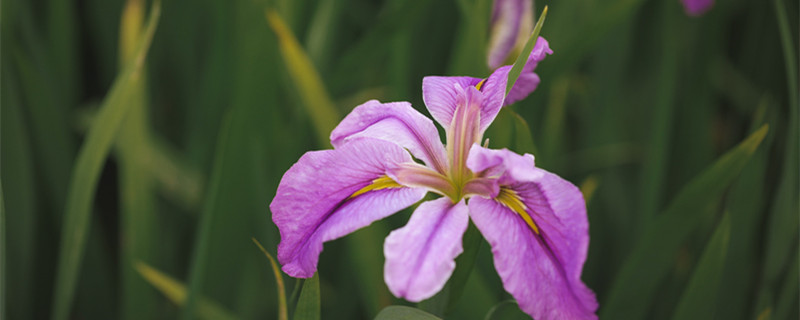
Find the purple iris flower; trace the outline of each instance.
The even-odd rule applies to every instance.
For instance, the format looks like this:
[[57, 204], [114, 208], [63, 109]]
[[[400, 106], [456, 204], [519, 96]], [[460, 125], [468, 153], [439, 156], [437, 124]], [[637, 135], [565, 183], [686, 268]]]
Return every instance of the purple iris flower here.
[[385, 242], [385, 281], [393, 295], [415, 302], [429, 298], [442, 289], [455, 268], [454, 260], [462, 251], [462, 237], [471, 219], [492, 247], [494, 263], [505, 288], [517, 301], [521, 309], [536, 319], [596, 318], [597, 304], [593, 292], [579, 279], [588, 249], [589, 237], [585, 203], [579, 189], [557, 175], [535, 167], [532, 154], [519, 155], [506, 149], [494, 150], [480, 145], [484, 132], [504, 105], [527, 96], [538, 84], [538, 77], [530, 77], [536, 64], [551, 52], [544, 38], [539, 38], [521, 77], [508, 97], [504, 96], [510, 66], [501, 67], [486, 79], [467, 77], [427, 77], [423, 79], [423, 97], [430, 114], [446, 130], [446, 144], [442, 144], [433, 121], [418, 112], [407, 102], [381, 103], [373, 99], [355, 108], [331, 133], [332, 150], [306, 152], [283, 176], [270, 208], [281, 235], [278, 258], [285, 272], [294, 277], [308, 278], [315, 273], [324, 242], [338, 238], [421, 201], [428, 192], [439, 194], [441, 198], [420, 203], [405, 226], [390, 233]]
[[687, 15], [692, 16], [699, 16], [710, 10], [714, 3], [714, 0], [681, 0]]
[[502, 65], [509, 57], [516, 58], [517, 54], [512, 54], [512, 51], [521, 49], [527, 41], [530, 34], [533, 29], [533, 0], [495, 0], [493, 4], [493, 9], [490, 24], [490, 30], [489, 47], [487, 55], [487, 61], [490, 69], [494, 69]]

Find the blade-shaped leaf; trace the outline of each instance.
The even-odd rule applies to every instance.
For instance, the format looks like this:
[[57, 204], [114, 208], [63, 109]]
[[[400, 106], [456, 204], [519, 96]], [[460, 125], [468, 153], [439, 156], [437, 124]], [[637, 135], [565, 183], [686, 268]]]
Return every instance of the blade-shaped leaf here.
[[548, 11], [548, 7], [545, 6], [539, 18], [529, 39], [509, 72], [506, 91], [506, 96], [510, 92], [520, 75], [525, 64], [537, 41]]
[[704, 217], [700, 212], [716, 201], [739, 174], [768, 132], [768, 125], [764, 125], [733, 149], [729, 151], [681, 190], [666, 210], [659, 215], [654, 221], [645, 227], [632, 252], [627, 259], [613, 284], [602, 314], [602, 317], [632, 319], [644, 318], [659, 285], [674, 264], [674, 257], [681, 245]]
[[[175, 304], [179, 306], [183, 305], [186, 300], [186, 287], [178, 281], [142, 262], [138, 262], [135, 267], [142, 277], [171, 301]], [[217, 320], [234, 320], [238, 318], [218, 304], [212, 301], [206, 299], [202, 299], [198, 304], [196, 315], [202, 319]]]
[[320, 320], [321, 316], [320, 301], [319, 274], [315, 274], [312, 278], [306, 279], [303, 284], [293, 318], [295, 320]]
[[278, 320], [287, 320], [288, 318], [287, 304], [286, 299], [285, 288], [282, 275], [280, 269], [275, 260], [258, 241], [253, 237], [252, 240], [255, 244], [263, 253], [268, 259], [272, 269], [276, 281], [278, 294]]
[[703, 319], [712, 319], [716, 308], [716, 302], [725, 265], [725, 261], [729, 243], [731, 226], [729, 214], [726, 213], [710, 240], [703, 253], [697, 265], [676, 309], [673, 319], [688, 319], [692, 318]]
[[405, 306], [388, 306], [382, 310], [376, 317], [375, 320], [441, 320], [437, 317], [419, 309], [414, 308]]
[[131, 84], [142, 75], [142, 67], [160, 16], [160, 2], [156, 1], [152, 6], [147, 26], [140, 40], [135, 56], [116, 79], [109, 94], [105, 99], [80, 151], [72, 174], [64, 219], [54, 295], [52, 314], [54, 320], [68, 319], [71, 304], [73, 299], [89, 225], [92, 201], [103, 164], [122, 121], [131, 104], [129, 100], [132, 89]]
[[329, 133], [335, 128], [340, 118], [319, 74], [314, 67], [312, 62], [280, 15], [275, 10], [267, 10], [266, 15], [269, 24], [278, 37], [281, 53], [291, 78], [302, 99], [308, 113], [315, 127], [320, 146], [329, 146]]
[[2, 183], [0, 180], [0, 318], [6, 318], [5, 304], [6, 280], [5, 273], [6, 275], [6, 254], [5, 247], [6, 239], [5, 206], [3, 198]]

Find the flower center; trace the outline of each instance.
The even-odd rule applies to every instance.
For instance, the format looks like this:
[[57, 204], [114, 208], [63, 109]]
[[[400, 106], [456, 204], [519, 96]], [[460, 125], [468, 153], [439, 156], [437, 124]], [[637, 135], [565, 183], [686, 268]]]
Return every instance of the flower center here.
[[447, 141], [446, 145], [448, 158], [448, 162], [450, 169], [447, 175], [452, 184], [455, 194], [451, 196], [453, 201], [459, 201], [464, 195], [464, 187], [473, 177], [473, 173], [466, 167], [466, 160], [472, 145], [476, 142], [480, 141], [482, 134], [480, 131], [480, 116], [482, 95], [476, 87], [471, 86], [466, 88], [459, 88], [462, 92], [457, 97], [457, 105], [450, 126], [447, 131]]

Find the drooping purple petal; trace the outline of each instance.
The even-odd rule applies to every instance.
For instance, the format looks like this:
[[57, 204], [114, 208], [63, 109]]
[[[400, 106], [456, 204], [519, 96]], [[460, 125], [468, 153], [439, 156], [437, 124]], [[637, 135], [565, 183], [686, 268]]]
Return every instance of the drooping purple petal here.
[[339, 148], [349, 140], [360, 137], [369, 137], [388, 141], [399, 145], [407, 149], [417, 158], [441, 172], [446, 169], [446, 154], [436, 128], [432, 121], [414, 109], [406, 102], [381, 103], [376, 100], [371, 100], [353, 109], [330, 134], [331, 142], [335, 148]]
[[425, 189], [400, 187], [375, 190], [350, 198], [354, 193], [371, 184], [373, 180], [384, 176], [388, 170], [401, 163], [413, 161], [407, 151], [395, 144], [373, 138], [362, 138], [353, 140], [337, 149], [307, 152], [284, 175], [278, 187], [277, 193], [270, 206], [273, 220], [282, 235], [278, 250], [278, 259], [289, 276], [305, 278], [313, 276], [324, 242], [338, 238], [407, 207], [423, 198], [426, 193]]
[[492, 247], [495, 266], [506, 290], [516, 299], [521, 309], [536, 319], [594, 319], [597, 303], [593, 293], [580, 279], [588, 248], [589, 238], [585, 204], [581, 193], [574, 185], [552, 173], [533, 167], [532, 160], [505, 150], [490, 150], [475, 146], [473, 165], [499, 174], [504, 182], [501, 187], [511, 191], [520, 200], [527, 215], [531, 218], [537, 229], [532, 228], [519, 213], [495, 199], [472, 197], [469, 203], [470, 217]]
[[407, 225], [390, 233], [384, 244], [384, 252], [386, 257], [385, 272], [385, 280], [390, 290], [395, 296], [404, 298], [409, 301], [416, 302], [429, 298], [442, 289], [454, 270], [455, 264], [454, 260], [462, 251], [462, 237], [468, 225], [468, 210], [463, 200], [454, 205], [449, 198], [442, 198], [422, 203], [412, 215]]
[[699, 16], [710, 10], [714, 3], [714, 0], [681, 0], [682, 3], [685, 9], [687, 15], [692, 16]]
[[532, 0], [495, 0], [494, 3], [490, 28], [489, 50], [487, 56], [488, 65], [490, 69], [495, 69], [503, 64], [514, 49], [521, 41], [524, 45], [524, 41], [532, 30]]
[[[536, 89], [540, 81], [539, 77], [533, 72], [539, 63], [549, 54], [553, 53], [549, 46], [549, 44], [545, 38], [539, 37], [525, 64], [519, 77], [509, 93], [505, 98], [503, 105], [509, 105], [525, 98]], [[493, 75], [497, 74], [497, 78], [507, 79], [510, 70], [512, 66], [504, 66], [496, 70]], [[503, 92], [505, 92], [505, 81], [502, 85]]]

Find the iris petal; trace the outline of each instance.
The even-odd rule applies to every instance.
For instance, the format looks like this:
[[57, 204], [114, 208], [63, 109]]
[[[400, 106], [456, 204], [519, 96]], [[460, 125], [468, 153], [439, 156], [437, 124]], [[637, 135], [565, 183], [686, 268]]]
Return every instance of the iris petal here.
[[446, 157], [444, 148], [439, 137], [437, 129], [431, 120], [412, 108], [410, 104], [406, 102], [381, 103], [376, 100], [371, 100], [353, 109], [331, 133], [331, 142], [335, 148], [339, 148], [350, 140], [361, 137], [369, 137], [389, 141], [409, 150], [414, 156], [438, 171], [443, 172], [446, 168]]
[[462, 244], [462, 237], [468, 226], [468, 210], [463, 200], [455, 204], [448, 198], [442, 198], [422, 203], [413, 213], [407, 225], [390, 233], [385, 242], [384, 249], [386, 260], [384, 271], [385, 280], [390, 290], [395, 296], [404, 298], [409, 301], [416, 302], [429, 298], [442, 289], [455, 268], [455, 258], [463, 251]]
[[574, 185], [556, 175], [533, 166], [532, 158], [519, 155], [507, 150], [490, 150], [474, 145], [467, 164], [474, 170], [493, 173], [501, 184], [501, 190], [497, 198], [472, 197], [469, 203], [470, 217], [492, 247], [495, 265], [506, 289], [517, 301], [521, 309], [536, 319], [594, 319], [597, 303], [594, 295], [580, 279], [589, 244], [588, 221], [582, 194]]
[[387, 171], [400, 163], [413, 161], [407, 151], [395, 144], [376, 139], [360, 138], [352, 141], [337, 149], [309, 152], [304, 155], [284, 175], [278, 187], [277, 193], [270, 206], [273, 221], [277, 225], [281, 235], [281, 241], [278, 248], [278, 258], [286, 273], [294, 277], [308, 278], [314, 274], [323, 243], [343, 236], [411, 205], [424, 197], [426, 190], [418, 188], [384, 188], [356, 194], [376, 180], [385, 176]]

